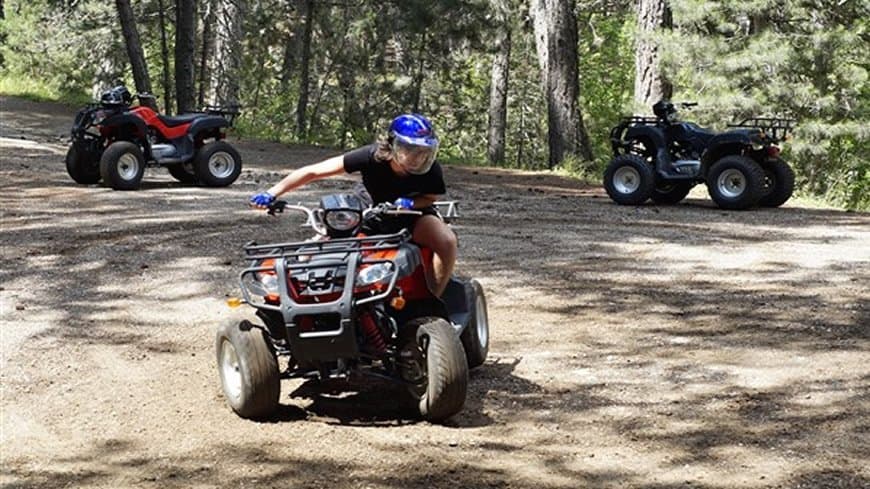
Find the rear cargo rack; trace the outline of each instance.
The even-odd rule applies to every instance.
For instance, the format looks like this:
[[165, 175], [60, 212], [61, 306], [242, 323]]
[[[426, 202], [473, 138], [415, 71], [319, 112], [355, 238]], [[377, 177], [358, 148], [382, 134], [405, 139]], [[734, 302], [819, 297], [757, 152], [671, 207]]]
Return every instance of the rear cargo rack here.
[[219, 115], [225, 118], [229, 123], [232, 126], [236, 118], [240, 113], [241, 105], [235, 105], [222, 106], [212, 105], [206, 105], [203, 110], [206, 113], [212, 115]]
[[747, 118], [736, 124], [729, 124], [728, 128], [753, 128], [762, 130], [768, 136], [775, 141], [782, 141], [788, 136], [794, 127], [796, 122], [794, 119], [773, 117], [754, 117]]

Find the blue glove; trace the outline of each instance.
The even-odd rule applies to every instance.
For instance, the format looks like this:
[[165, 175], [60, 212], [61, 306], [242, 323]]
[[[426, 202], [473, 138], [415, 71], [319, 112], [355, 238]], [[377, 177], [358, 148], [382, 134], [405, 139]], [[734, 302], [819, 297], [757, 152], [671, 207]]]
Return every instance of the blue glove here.
[[268, 192], [262, 192], [252, 196], [249, 200], [250, 204], [254, 206], [263, 208], [267, 207], [274, 202], [275, 198], [273, 195]]
[[409, 209], [414, 209], [414, 203], [413, 199], [405, 197], [400, 197], [394, 201], [394, 205], [400, 208]]

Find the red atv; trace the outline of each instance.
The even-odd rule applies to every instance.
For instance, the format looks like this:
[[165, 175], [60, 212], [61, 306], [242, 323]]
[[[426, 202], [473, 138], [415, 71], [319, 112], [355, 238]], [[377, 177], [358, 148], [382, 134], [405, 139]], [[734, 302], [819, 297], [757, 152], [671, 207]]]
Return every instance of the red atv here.
[[[369, 376], [403, 385], [425, 420], [442, 421], [461, 411], [466, 397], [469, 369], [483, 364], [488, 351], [489, 337], [486, 302], [482, 288], [476, 280], [452, 278], [442, 298], [430, 293], [425, 275], [431, 267], [432, 252], [413, 243], [407, 229], [390, 235], [378, 232], [379, 220], [398, 214], [418, 213], [383, 204], [366, 210], [356, 195], [338, 194], [324, 197], [316, 210], [279, 201], [272, 205], [270, 213], [291, 209], [305, 212], [319, 236], [309, 241], [260, 245], [252, 242], [245, 247], [245, 258], [250, 263], [240, 276], [243, 299], [229, 299], [231, 307], [246, 303], [255, 308], [257, 319], [228, 323], [219, 329], [216, 340], [217, 362], [223, 391], [231, 408], [243, 418], [262, 418], [274, 413], [279, 404], [280, 378], [347, 379]], [[287, 357], [287, 369], [279, 369], [278, 357]], [[452, 204], [448, 203], [447, 216], [452, 213]]]
[[189, 113], [171, 117], [157, 113], [155, 96], [147, 94], [138, 94], [139, 105], [131, 107], [132, 97], [125, 86], [118, 86], [102, 94], [100, 102], [86, 106], [77, 113], [71, 133], [72, 143], [66, 157], [66, 168], [73, 181], [82, 184], [95, 184], [102, 180], [115, 190], [130, 190], [139, 188], [146, 166], [164, 166], [179, 182], [217, 187], [231, 185], [240, 174], [242, 166], [240, 154], [225, 141], [226, 132], [239, 112], [238, 107], [207, 107], [204, 112]]

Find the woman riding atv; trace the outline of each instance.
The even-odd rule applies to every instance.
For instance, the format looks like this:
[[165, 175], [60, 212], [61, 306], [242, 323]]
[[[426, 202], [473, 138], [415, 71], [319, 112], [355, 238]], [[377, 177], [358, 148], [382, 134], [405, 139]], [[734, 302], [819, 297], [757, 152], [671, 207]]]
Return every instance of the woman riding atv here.
[[406, 228], [410, 231], [415, 242], [433, 251], [434, 284], [430, 286], [435, 296], [441, 296], [453, 271], [457, 252], [457, 238], [440, 217], [433, 204], [446, 190], [441, 167], [435, 159], [439, 144], [432, 123], [425, 117], [414, 113], [397, 116], [390, 125], [388, 135], [377, 142], [293, 171], [265, 192], [258, 193], [250, 198], [250, 206], [265, 209], [279, 196], [313, 181], [345, 173], [361, 173], [364, 186], [374, 204], [391, 203], [403, 208], [421, 211], [423, 215], [394, 217], [381, 232], [390, 233]]

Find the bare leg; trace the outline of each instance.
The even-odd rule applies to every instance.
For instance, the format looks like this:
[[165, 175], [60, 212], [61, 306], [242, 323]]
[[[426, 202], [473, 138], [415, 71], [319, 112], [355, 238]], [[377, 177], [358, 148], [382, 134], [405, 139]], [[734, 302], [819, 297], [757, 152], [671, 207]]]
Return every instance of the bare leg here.
[[423, 246], [430, 248], [433, 252], [434, 283], [431, 291], [438, 297], [443, 293], [452, 274], [457, 256], [457, 239], [452, 230], [438, 217], [430, 215], [426, 215], [418, 219], [414, 228], [413, 235], [414, 241]]

